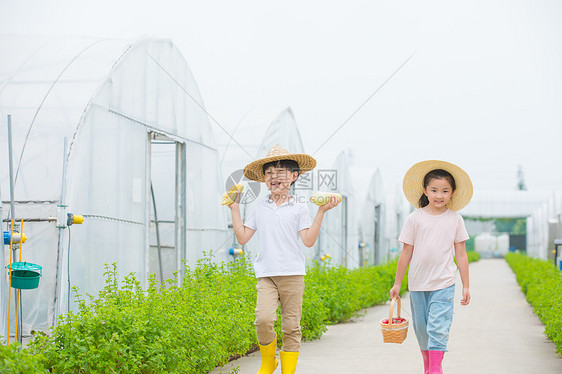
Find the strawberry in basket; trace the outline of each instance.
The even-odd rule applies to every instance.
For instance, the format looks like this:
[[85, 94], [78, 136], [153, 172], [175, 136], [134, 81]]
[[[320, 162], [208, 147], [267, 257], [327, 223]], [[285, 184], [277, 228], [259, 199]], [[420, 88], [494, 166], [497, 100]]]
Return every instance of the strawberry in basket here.
[[[406, 319], [399, 317], [393, 317], [392, 320], [392, 324], [400, 324], [406, 322]], [[388, 324], [388, 319], [383, 319], [381, 322], [381, 323], [386, 324]]]
[[[407, 336], [407, 332], [409, 323], [405, 318], [400, 317], [401, 305], [401, 301], [399, 297], [395, 297], [390, 303], [389, 318], [383, 319], [380, 322], [381, 329], [384, 343], [401, 343], [405, 340]], [[395, 301], [397, 301], [397, 317], [392, 317]], [[391, 322], [389, 325], [389, 319]]]

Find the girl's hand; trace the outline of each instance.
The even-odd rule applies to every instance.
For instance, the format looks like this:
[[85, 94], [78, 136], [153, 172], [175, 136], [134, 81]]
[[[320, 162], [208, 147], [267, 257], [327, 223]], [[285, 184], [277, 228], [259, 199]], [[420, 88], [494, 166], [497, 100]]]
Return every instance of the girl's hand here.
[[335, 207], [340, 203], [336, 197], [331, 195], [330, 200], [327, 204], [319, 207], [319, 210], [323, 212], [325, 212]]
[[471, 298], [470, 295], [469, 288], [463, 288], [462, 293], [463, 298], [462, 299], [460, 303], [461, 303], [461, 305], [465, 306], [469, 304]]
[[401, 285], [397, 285], [395, 284], [390, 291], [390, 298], [391, 300], [396, 297], [399, 297], [400, 289], [401, 289]]

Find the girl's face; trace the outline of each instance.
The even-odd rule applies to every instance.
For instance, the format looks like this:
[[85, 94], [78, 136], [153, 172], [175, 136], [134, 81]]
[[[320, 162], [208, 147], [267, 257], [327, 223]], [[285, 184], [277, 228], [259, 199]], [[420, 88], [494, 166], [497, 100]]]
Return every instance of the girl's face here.
[[292, 172], [288, 169], [275, 167], [272, 166], [265, 170], [264, 177], [266, 185], [272, 193], [281, 193], [288, 192], [290, 188], [292, 182], [296, 180], [298, 176], [298, 172]]
[[453, 194], [453, 190], [451, 185], [446, 178], [435, 178], [431, 180], [426, 188], [424, 188], [424, 193], [427, 197], [429, 201], [429, 205], [434, 208], [440, 210], [444, 210], [450, 201]]

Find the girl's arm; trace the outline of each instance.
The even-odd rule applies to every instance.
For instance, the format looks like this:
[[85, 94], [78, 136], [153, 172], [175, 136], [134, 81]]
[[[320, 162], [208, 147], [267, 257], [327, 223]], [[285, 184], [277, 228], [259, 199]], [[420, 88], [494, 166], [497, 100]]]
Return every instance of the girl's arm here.
[[310, 228], [301, 230], [300, 233], [303, 242], [306, 247], [312, 247], [318, 238], [321, 227], [321, 225], [325, 212], [333, 208], [339, 204], [339, 203], [336, 197], [332, 196], [329, 203], [323, 206], [319, 207], [316, 217], [314, 219]]
[[468, 259], [466, 251], [465, 242], [454, 243], [455, 253], [456, 260], [460, 275], [463, 287], [461, 305], [468, 305], [470, 301], [469, 282], [469, 266]]
[[240, 196], [239, 192], [238, 195], [234, 203], [227, 206], [231, 209], [233, 227], [236, 237], [241, 246], [242, 245], [246, 244], [252, 237], [256, 230], [251, 229], [243, 225], [239, 206]]
[[409, 244], [404, 244], [402, 250], [397, 266], [395, 281], [394, 285], [390, 291], [390, 298], [392, 299], [400, 295], [401, 284], [407, 268], [412, 256], [414, 246]]

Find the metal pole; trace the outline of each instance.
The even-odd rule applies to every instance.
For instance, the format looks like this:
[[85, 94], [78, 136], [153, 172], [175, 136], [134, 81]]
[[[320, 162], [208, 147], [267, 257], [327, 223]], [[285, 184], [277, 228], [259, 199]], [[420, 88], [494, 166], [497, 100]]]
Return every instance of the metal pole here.
[[[7, 318], [9, 302], [9, 298], [7, 298], [7, 290], [8, 286], [7, 282], [7, 278], [3, 272], [0, 278], [0, 300], [2, 301], [2, 305], [0, 307], [0, 337], [8, 338], [4, 334], [7, 330]], [[6, 257], [4, 241], [2, 237], [0, 245], [1, 250], [0, 253], [2, 261], [3, 265]], [[0, 189], [0, 218], [3, 217], [3, 210], [1, 194], [1, 187]], [[8, 303], [3, 301], [7, 299]]]
[[[13, 155], [12, 134], [12, 130], [11, 115], [7, 115], [8, 135], [8, 142], [9, 164], [9, 168], [10, 190], [10, 215], [13, 228], [13, 221], [15, 218], [15, 207], [14, 188], [13, 165]], [[16, 259], [17, 247], [16, 245], [11, 248], [12, 252], [11, 254]], [[17, 291], [14, 295], [14, 299], [16, 308], [18, 304]], [[18, 335], [17, 330], [14, 334]], [[9, 336], [9, 330], [8, 333]]]
[[8, 127], [8, 142], [9, 164], [10, 190], [10, 215], [11, 219], [15, 219], [15, 209], [14, 190], [13, 167], [13, 159], [12, 138], [11, 115], [7, 115]]
[[9, 306], [8, 313], [7, 336], [7, 345], [9, 345], [10, 337], [10, 331], [11, 309], [11, 285], [13, 266], [13, 261], [12, 263], [13, 255], [13, 250], [12, 252], [13, 244], [13, 224], [14, 226], [13, 220], [11, 220], [10, 231], [10, 246], [9, 250], [10, 256], [9, 275], [8, 280], [9, 278], [8, 295], [8, 302]]
[[186, 177], [187, 151], [185, 143], [176, 142], [176, 163], [175, 168], [176, 186], [175, 193], [176, 197], [175, 202], [176, 207], [175, 224], [176, 237], [175, 242], [177, 252], [178, 260], [177, 264], [178, 268], [180, 285], [183, 284], [183, 280], [185, 273], [185, 266], [184, 261], [187, 261], [186, 212], [187, 202], [186, 197], [187, 175]]
[[[62, 313], [62, 311], [58, 310], [57, 305], [59, 296], [59, 285], [62, 269], [62, 263], [61, 259], [63, 248], [63, 233], [65, 227], [57, 226], [59, 231], [58, 234], [58, 244], [57, 253], [56, 270], [55, 279], [54, 296], [52, 308], [52, 325], [55, 326], [57, 319], [57, 310]], [[66, 187], [65, 187], [67, 163], [67, 145], [68, 139], [66, 136], [64, 139], [62, 173], [62, 177], [61, 196], [60, 200], [59, 207], [60, 208], [64, 207], [65, 201]], [[67, 297], [71, 297], [68, 294]]]
[[150, 188], [153, 205], [154, 215], [155, 229], [156, 233], [158, 260], [160, 276], [160, 283], [163, 283], [163, 272], [161, 252], [161, 245], [160, 238], [159, 223], [157, 213], [157, 208], [155, 200], [155, 196], [152, 183], [151, 181]]
[[[23, 321], [22, 314], [23, 314], [22, 310], [22, 306], [21, 289], [17, 289], [16, 292], [17, 301], [16, 304], [16, 339], [21, 346], [22, 342], [22, 331]], [[19, 263], [22, 259], [23, 241], [20, 238], [19, 249]], [[24, 234], [23, 233], [23, 219], [20, 225], [20, 235]]]

